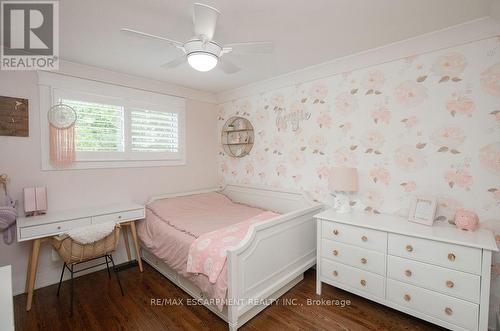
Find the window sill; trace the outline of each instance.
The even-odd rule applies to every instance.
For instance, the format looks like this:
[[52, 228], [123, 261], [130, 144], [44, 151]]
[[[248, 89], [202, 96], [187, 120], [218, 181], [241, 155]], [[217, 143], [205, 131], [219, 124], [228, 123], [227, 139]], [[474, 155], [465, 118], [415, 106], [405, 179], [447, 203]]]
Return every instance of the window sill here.
[[101, 169], [124, 168], [139, 168], [152, 167], [175, 166], [181, 166], [186, 165], [186, 159], [176, 159], [174, 160], [150, 160], [146, 161], [142, 160], [132, 161], [92, 161], [86, 162], [80, 161], [75, 162], [72, 166], [65, 168], [56, 168], [51, 165], [47, 162], [43, 162], [42, 167], [42, 171], [63, 171], [72, 170], [95, 169]]

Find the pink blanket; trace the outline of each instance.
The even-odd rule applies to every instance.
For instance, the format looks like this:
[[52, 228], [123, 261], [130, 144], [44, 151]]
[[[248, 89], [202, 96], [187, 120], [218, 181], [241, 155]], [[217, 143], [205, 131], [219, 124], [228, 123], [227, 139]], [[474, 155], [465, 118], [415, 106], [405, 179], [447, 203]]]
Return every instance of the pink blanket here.
[[187, 271], [194, 273], [201, 273], [208, 276], [210, 282], [215, 283], [226, 264], [228, 249], [236, 246], [241, 243], [248, 231], [250, 226], [259, 222], [278, 216], [275, 212], [266, 211], [237, 224], [204, 234], [198, 237], [190, 246], [187, 264]]
[[201, 235], [245, 221], [264, 212], [264, 210], [233, 202], [224, 195], [217, 193], [208, 193], [158, 200], [146, 205], [146, 219], [138, 224], [138, 234], [144, 246], [152, 253], [181, 275], [192, 282], [202, 290], [208, 298], [215, 298], [219, 302], [225, 299], [227, 288], [227, 274], [225, 265], [215, 283], [211, 283], [206, 275], [200, 273], [196, 274], [187, 271], [187, 263], [190, 246]]

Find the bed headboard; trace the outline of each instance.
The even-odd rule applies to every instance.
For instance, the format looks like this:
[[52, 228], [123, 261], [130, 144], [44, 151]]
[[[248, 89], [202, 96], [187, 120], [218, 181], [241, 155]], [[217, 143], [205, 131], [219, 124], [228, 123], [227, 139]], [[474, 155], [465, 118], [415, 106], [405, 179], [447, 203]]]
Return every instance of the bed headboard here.
[[319, 205], [306, 195], [298, 192], [281, 190], [267, 187], [263, 187], [253, 186], [228, 184], [220, 191], [225, 195], [235, 202], [244, 203], [253, 206], [282, 213], [287, 213], [302, 208]]

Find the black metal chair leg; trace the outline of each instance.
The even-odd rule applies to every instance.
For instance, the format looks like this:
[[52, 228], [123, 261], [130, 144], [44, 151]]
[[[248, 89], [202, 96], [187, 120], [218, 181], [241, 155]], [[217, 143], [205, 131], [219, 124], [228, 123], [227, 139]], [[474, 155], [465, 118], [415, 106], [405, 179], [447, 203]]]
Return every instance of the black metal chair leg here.
[[70, 316], [73, 316], [73, 310], [74, 292], [74, 266], [72, 263], [70, 271], [71, 273], [71, 290], [70, 301], [71, 299], [70, 306]]
[[122, 296], [124, 296], [124, 292], [121, 284], [118, 271], [117, 272], [116, 267], [115, 265], [111, 254], [110, 253], [109, 257], [113, 267], [113, 270], [116, 275], [117, 281], [119, 285]]
[[60, 292], [60, 288], [61, 288], [62, 281], [66, 266], [66, 262], [65, 264], [64, 262], [61, 274], [59, 283], [57, 292], [57, 296], [59, 296]]
[[105, 257], [107, 269], [108, 274], [108, 278], [111, 279], [110, 268], [109, 269], [109, 264], [108, 260], [107, 255], [103, 256]]

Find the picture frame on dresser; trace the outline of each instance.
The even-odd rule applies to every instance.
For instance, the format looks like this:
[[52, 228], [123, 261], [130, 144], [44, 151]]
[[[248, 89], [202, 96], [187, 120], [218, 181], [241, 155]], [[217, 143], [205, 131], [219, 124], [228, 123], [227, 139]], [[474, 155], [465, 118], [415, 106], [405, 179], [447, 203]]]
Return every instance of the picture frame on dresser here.
[[411, 222], [417, 223], [429, 226], [432, 226], [434, 221], [437, 207], [437, 201], [436, 197], [427, 195], [420, 195], [413, 198], [410, 206], [410, 210], [409, 214], [408, 219]]

